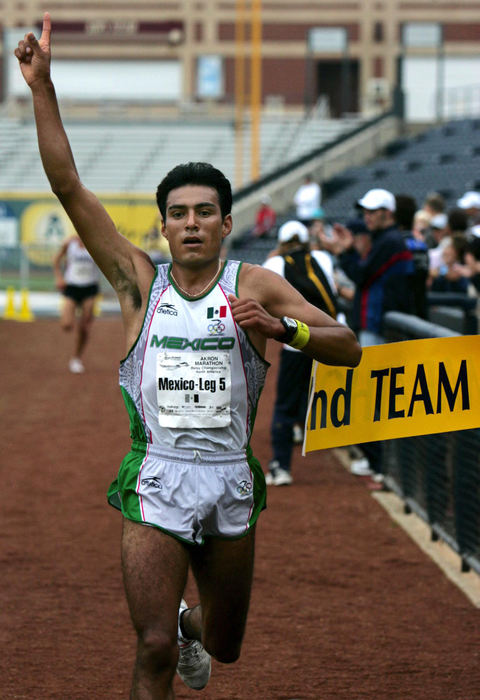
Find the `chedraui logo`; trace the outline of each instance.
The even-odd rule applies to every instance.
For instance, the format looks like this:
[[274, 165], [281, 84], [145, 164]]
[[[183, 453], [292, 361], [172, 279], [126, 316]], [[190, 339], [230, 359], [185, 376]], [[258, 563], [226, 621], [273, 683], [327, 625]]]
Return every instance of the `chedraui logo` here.
[[[20, 220], [20, 233], [21, 241], [30, 262], [39, 265], [50, 266], [59, 247], [65, 239], [75, 234], [75, 230], [67, 215], [57, 200], [52, 196], [41, 196], [33, 201], [29, 201], [22, 212]], [[102, 203], [118, 229], [129, 241], [145, 250], [160, 253], [166, 258], [170, 257], [167, 241], [161, 234], [158, 222], [158, 209], [151, 199], [129, 194], [123, 196], [107, 195], [101, 198]], [[158, 236], [151, 237], [152, 228], [157, 230]]]
[[170, 336], [164, 336], [160, 338], [154, 333], [150, 342], [150, 347], [162, 348], [166, 349], [185, 350], [190, 349], [195, 351], [214, 350], [229, 350], [233, 348], [235, 344], [235, 337], [216, 337], [196, 338], [192, 340], [186, 338]]

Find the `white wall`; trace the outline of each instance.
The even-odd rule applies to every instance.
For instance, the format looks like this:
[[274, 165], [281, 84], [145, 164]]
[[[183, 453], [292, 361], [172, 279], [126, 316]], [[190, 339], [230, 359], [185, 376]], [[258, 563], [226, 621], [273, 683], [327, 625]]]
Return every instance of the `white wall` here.
[[[440, 87], [445, 92], [453, 88], [480, 86], [480, 57], [445, 57], [443, 69], [443, 84], [440, 83], [442, 72], [435, 57], [408, 57], [404, 59], [403, 72], [403, 84], [406, 100], [406, 117], [409, 122], [427, 122], [434, 121], [437, 116], [436, 93]], [[445, 112], [448, 112], [448, 104], [445, 104]]]
[[[175, 101], [180, 99], [182, 94], [182, 67], [179, 61], [103, 60], [55, 60], [54, 49], [51, 72], [59, 99], [92, 100], [134, 100]], [[22, 77], [17, 60], [13, 52], [19, 40], [28, 32], [28, 28], [5, 31], [6, 97], [24, 97], [29, 95], [29, 90]]]

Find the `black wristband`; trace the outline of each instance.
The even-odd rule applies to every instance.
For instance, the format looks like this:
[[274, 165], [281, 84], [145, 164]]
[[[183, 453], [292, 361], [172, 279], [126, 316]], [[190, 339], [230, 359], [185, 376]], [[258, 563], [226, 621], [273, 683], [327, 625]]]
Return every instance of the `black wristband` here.
[[298, 328], [297, 321], [293, 319], [286, 316], [283, 316], [280, 320], [285, 329], [285, 333], [281, 337], [277, 339], [278, 341], [286, 344], [290, 343], [297, 332]]

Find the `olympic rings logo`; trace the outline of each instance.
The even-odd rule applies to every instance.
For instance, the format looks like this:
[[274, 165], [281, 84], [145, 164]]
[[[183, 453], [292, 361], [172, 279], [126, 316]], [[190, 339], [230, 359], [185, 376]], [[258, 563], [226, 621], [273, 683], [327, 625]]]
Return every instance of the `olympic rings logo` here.
[[209, 334], [212, 335], [221, 335], [225, 330], [225, 324], [223, 323], [219, 320], [214, 320], [208, 325], [207, 329]]
[[252, 491], [253, 483], [246, 480], [243, 480], [237, 484], [236, 489], [237, 493], [242, 496], [244, 496], [248, 494]]

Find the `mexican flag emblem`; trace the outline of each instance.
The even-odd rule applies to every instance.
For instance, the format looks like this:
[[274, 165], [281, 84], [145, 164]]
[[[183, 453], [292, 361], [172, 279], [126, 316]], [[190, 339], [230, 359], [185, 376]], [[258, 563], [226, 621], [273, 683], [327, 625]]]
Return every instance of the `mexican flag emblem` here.
[[207, 310], [207, 318], [209, 319], [220, 318], [225, 318], [227, 314], [227, 307], [228, 306], [225, 305], [218, 307], [208, 307]]

